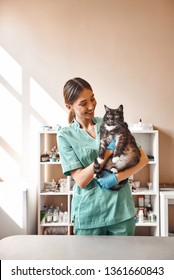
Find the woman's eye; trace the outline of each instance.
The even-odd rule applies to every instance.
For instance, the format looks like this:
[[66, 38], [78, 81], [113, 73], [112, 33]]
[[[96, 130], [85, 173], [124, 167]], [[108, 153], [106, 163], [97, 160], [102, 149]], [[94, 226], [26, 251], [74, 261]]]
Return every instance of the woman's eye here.
[[82, 103], [79, 105], [84, 106], [86, 105], [86, 103]]

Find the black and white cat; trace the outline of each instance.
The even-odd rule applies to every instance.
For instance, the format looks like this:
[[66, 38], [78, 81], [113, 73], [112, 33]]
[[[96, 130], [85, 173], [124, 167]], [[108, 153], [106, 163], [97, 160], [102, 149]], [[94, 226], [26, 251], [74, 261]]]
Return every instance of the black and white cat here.
[[[140, 158], [140, 152], [137, 146], [135, 139], [131, 133], [126, 122], [124, 122], [123, 105], [121, 105], [116, 109], [111, 109], [104, 105], [105, 109], [105, 113], [103, 118], [103, 122], [100, 128], [100, 142], [98, 156], [94, 163], [94, 172], [97, 178], [102, 177], [103, 175], [103, 170], [100, 170], [100, 165], [101, 161], [104, 157], [104, 154], [108, 146], [113, 139], [115, 141], [115, 145], [113, 155], [106, 163], [103, 169], [116, 173], [124, 170], [135, 165], [139, 162]], [[127, 180], [120, 182], [122, 186]]]

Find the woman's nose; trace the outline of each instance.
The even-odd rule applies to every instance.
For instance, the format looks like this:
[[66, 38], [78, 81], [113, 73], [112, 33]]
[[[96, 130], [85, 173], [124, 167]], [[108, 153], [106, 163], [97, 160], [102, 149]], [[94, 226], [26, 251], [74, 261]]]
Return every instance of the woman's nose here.
[[88, 106], [88, 110], [93, 110], [95, 106], [93, 102], [90, 102]]

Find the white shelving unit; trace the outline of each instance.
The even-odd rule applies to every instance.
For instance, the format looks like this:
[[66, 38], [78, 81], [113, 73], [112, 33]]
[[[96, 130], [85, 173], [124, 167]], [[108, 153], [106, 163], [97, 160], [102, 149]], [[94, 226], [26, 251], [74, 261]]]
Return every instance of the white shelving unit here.
[[[72, 194], [71, 187], [71, 177], [64, 177], [61, 166], [61, 162], [56, 160], [56, 162], [49, 161], [43, 162], [41, 160], [41, 155], [46, 152], [50, 153], [52, 148], [57, 145], [57, 131], [40, 131], [39, 134], [39, 176], [38, 199], [38, 234], [65, 234], [69, 235], [72, 234], [72, 226], [70, 222], [70, 210]], [[63, 203], [63, 211], [67, 213], [67, 217], [66, 222], [46, 222], [45, 218], [41, 220], [41, 210], [42, 212], [45, 206], [49, 207], [53, 206], [53, 208], [59, 207], [60, 208]], [[50, 183], [50, 185], [53, 179], [57, 183], [61, 179], [67, 179], [67, 188], [64, 192], [48, 190], [48, 188], [45, 192], [45, 184]]]
[[[174, 191], [161, 191], [160, 194], [160, 218], [161, 216], [160, 222], [161, 236], [170, 236], [169, 227], [169, 205], [173, 205], [174, 203]], [[173, 234], [172, 235], [173, 237]]]
[[[71, 177], [66, 177], [63, 175], [60, 161], [53, 162], [49, 161], [45, 162], [41, 162], [41, 154], [45, 152], [50, 152], [53, 146], [57, 146], [57, 131], [41, 131], [39, 134], [39, 177], [38, 200], [38, 234], [72, 234], [73, 230], [73, 226], [70, 222], [70, 217], [72, 193], [70, 186], [71, 186]], [[133, 180], [136, 181], [140, 181], [140, 187], [136, 191], [132, 193], [134, 199], [135, 207], [138, 208], [138, 200], [139, 196], [150, 196], [153, 212], [156, 216], [156, 221], [150, 222], [145, 219], [143, 223], [136, 222], [136, 235], [144, 235], [159, 236], [159, 166], [159, 154], [158, 150], [159, 146], [158, 131], [156, 130], [142, 131], [144, 130], [136, 131], [131, 130], [138, 144], [140, 144], [147, 155], [153, 156], [153, 160], [150, 160], [147, 166], [142, 169], [141, 171], [134, 175]], [[60, 222], [52, 222], [47, 223], [41, 220], [41, 212], [46, 204], [49, 208], [52, 204], [53, 207], [60, 206], [62, 202], [63, 204], [64, 211], [68, 212], [68, 220], [66, 223]], [[50, 182], [54, 179], [57, 183], [62, 178], [67, 178], [67, 192], [44, 191], [44, 184]], [[149, 191], [146, 186], [147, 182], [151, 182], [153, 187]]]
[[[139, 197], [143, 197], [144, 199], [148, 196], [150, 199], [152, 207], [152, 211], [156, 218], [153, 222], [144, 217], [144, 221], [140, 223], [137, 219], [136, 226], [136, 235], [144, 235], [159, 236], [159, 222], [160, 218], [159, 213], [159, 134], [157, 130], [131, 130], [131, 131], [135, 138], [137, 143], [141, 145], [142, 148], [145, 152], [150, 157], [148, 165], [146, 166], [139, 172], [133, 176], [133, 181], [140, 181], [140, 187], [135, 190], [132, 194], [134, 199], [135, 207], [138, 210], [143, 207], [139, 207]], [[148, 182], [152, 183], [152, 188], [148, 190], [147, 183]]]

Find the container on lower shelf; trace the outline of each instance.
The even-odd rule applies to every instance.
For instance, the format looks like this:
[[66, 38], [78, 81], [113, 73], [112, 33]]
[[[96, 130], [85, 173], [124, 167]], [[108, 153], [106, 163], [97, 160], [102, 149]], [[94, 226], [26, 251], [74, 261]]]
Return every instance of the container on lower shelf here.
[[59, 227], [45, 227], [43, 230], [43, 234], [46, 235], [68, 235], [68, 227], [66, 226], [63, 226]]

